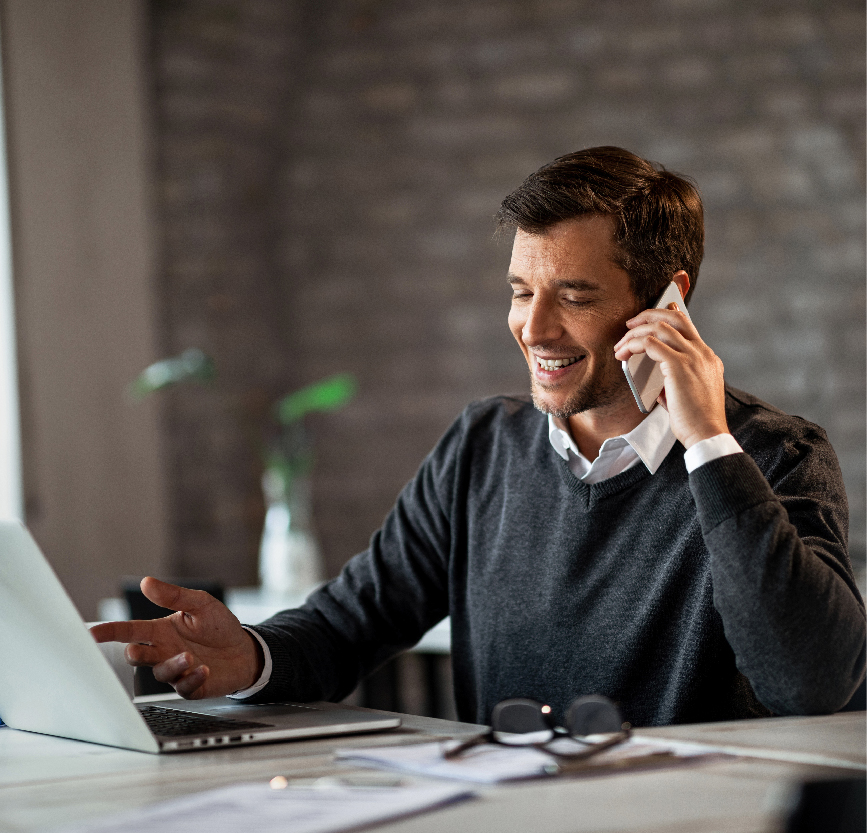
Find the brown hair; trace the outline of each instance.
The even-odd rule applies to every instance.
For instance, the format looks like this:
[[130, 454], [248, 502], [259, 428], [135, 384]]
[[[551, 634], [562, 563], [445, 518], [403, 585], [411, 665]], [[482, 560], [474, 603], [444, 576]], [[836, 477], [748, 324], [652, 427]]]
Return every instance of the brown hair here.
[[665, 170], [621, 148], [608, 146], [586, 149], [560, 157], [532, 174], [514, 191], [504, 199], [496, 216], [499, 228], [517, 228], [526, 233], [541, 235], [558, 222], [590, 214], [608, 215], [614, 217], [617, 264], [628, 273], [637, 299], [648, 307], [655, 302], [675, 272], [682, 269], [689, 275], [691, 286], [684, 301], [688, 303], [696, 284], [703, 253], [703, 208], [697, 188], [688, 178]]

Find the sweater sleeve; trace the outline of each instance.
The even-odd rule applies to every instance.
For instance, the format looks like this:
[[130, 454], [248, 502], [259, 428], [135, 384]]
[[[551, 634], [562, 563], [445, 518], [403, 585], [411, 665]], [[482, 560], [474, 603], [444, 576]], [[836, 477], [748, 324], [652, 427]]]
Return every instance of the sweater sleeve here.
[[450, 504], [458, 454], [463, 442], [463, 419], [458, 420], [424, 461], [415, 477], [403, 490], [381, 528], [373, 535], [368, 549], [350, 560], [337, 578], [315, 591], [301, 608], [281, 612], [254, 628], [268, 645], [274, 668], [269, 682], [250, 702], [338, 700], [349, 694], [363, 677], [399, 652], [411, 646], [448, 613], [448, 565], [451, 537]]
[[833, 449], [823, 436], [794, 442], [788, 452], [776, 454], [763, 473], [751, 456], [741, 453], [713, 460], [688, 475], [710, 559], [714, 604], [721, 616], [727, 640], [733, 648], [738, 667], [749, 680], [757, 697], [769, 710], [782, 715], [829, 713], [844, 707], [865, 675], [865, 608], [855, 584], [847, 554], [848, 510], [842, 478]]

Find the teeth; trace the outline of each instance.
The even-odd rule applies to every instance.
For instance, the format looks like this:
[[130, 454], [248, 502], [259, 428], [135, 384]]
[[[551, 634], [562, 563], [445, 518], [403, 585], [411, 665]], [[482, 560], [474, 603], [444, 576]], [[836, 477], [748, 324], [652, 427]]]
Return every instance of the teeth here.
[[550, 360], [540, 359], [537, 356], [536, 360], [541, 369], [551, 371], [563, 367], [568, 366], [579, 360], [575, 357], [563, 359]]

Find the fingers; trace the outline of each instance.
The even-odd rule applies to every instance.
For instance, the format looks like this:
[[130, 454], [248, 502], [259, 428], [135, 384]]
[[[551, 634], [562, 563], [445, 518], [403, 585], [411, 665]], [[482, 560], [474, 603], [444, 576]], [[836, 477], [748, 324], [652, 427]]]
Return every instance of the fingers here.
[[175, 656], [169, 658], [164, 661], [153, 664], [153, 671], [155, 679], [161, 682], [173, 684], [177, 681], [194, 666], [194, 660], [192, 656], [189, 652], [183, 652]]
[[[195, 615], [216, 601], [211, 595], [203, 591], [190, 590], [160, 581], [152, 577], [147, 577], [141, 582], [142, 592], [154, 603], [166, 608]], [[168, 617], [154, 620], [138, 620], [101, 623], [94, 626], [89, 630], [97, 642], [151, 642], [155, 640], [156, 629], [162, 627], [161, 623], [167, 621]]]
[[125, 651], [127, 661], [133, 666], [152, 666], [154, 678], [158, 681], [172, 685], [179, 694], [188, 699], [200, 699], [206, 695], [203, 687], [209, 676], [209, 667], [197, 663], [194, 657], [188, 652], [183, 652], [162, 661], [158, 650], [152, 646], [130, 644]]
[[199, 665], [177, 679], [170, 683], [180, 695], [186, 699], [201, 699], [207, 696], [205, 685], [210, 675], [208, 667], [203, 665]]
[[[650, 313], [663, 312], [667, 317], [654, 317], [646, 320], [641, 315], [627, 321], [628, 330], [618, 342], [618, 346], [633, 336], [649, 333], [668, 333], [685, 341], [694, 341], [700, 338], [696, 329], [685, 316], [660, 310], [646, 311]], [[673, 321], [670, 316], [677, 316]]]
[[91, 634], [97, 643], [121, 641], [115, 638], [115, 625], [120, 623], [111, 622], [107, 622], [91, 626], [89, 630]]
[[[673, 358], [676, 352], [684, 353], [694, 346], [703, 347], [704, 345], [695, 327], [687, 316], [678, 311], [659, 309], [648, 309], [626, 322], [629, 330], [614, 346], [615, 357], [619, 360], [628, 360], [631, 356], [646, 352], [652, 358], [657, 361]], [[661, 350], [660, 346], [671, 348], [668, 352]]]
[[655, 361], [663, 361], [686, 351], [687, 345], [681, 335], [669, 327], [659, 327], [641, 326], [627, 334], [615, 347], [614, 355], [619, 361], [628, 360], [631, 356], [646, 353]]
[[698, 331], [688, 316], [684, 312], [665, 309], [647, 309], [625, 322], [631, 330], [643, 324], [649, 324], [664, 323], [691, 339], [698, 336]]
[[126, 643], [137, 642], [147, 643], [153, 641], [154, 635], [154, 622], [159, 620], [134, 620], [130, 621], [122, 621], [101, 623], [90, 627], [90, 633], [98, 643], [108, 642], [122, 642]]
[[161, 581], [149, 576], [141, 580], [141, 589], [145, 596], [157, 605], [176, 611], [181, 611], [192, 614], [198, 613], [205, 607], [215, 601], [214, 597], [204, 591], [188, 589]]
[[166, 660], [168, 656], [174, 656], [175, 651], [168, 651], [163, 647], [150, 644], [131, 643], [126, 645], [124, 651], [124, 655], [127, 663], [133, 666], [154, 666]]

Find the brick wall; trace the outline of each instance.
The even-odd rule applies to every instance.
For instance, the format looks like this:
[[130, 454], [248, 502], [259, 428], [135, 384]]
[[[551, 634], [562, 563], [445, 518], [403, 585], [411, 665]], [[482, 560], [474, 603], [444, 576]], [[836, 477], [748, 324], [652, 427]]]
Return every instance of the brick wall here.
[[508, 244], [493, 241], [491, 218], [501, 198], [536, 167], [567, 151], [596, 144], [619, 144], [697, 179], [708, 213], [706, 257], [691, 312], [702, 334], [724, 360], [730, 382], [826, 427], [840, 457], [851, 498], [853, 556], [864, 559], [864, 8], [853, 0], [830, 2], [572, 2], [509, 0], [467, 3], [454, 0], [332, 0], [328, 2], [165, 0], [153, 3], [153, 47], [167, 351], [195, 344], [212, 351], [226, 374], [214, 390], [173, 393], [169, 433], [173, 444], [178, 570], [211, 572], [231, 582], [251, 580], [261, 511], [255, 457], [246, 438], [269, 396], [343, 369], [358, 375], [361, 394], [349, 408], [311, 422], [318, 460], [313, 490], [317, 525], [331, 572], [362, 547], [426, 452], [467, 401], [490, 394], [526, 390], [526, 370], [506, 328]]
[[170, 461], [172, 544], [171, 562], [175, 576], [216, 578], [230, 584], [253, 584], [256, 579], [256, 554], [264, 511], [260, 488], [259, 426], [270, 401], [283, 390], [290, 347], [287, 338], [287, 306], [279, 257], [283, 231], [275, 186], [284, 159], [283, 122], [293, 75], [292, 61], [297, 41], [294, 6], [280, 2], [152, 2], [151, 6], [151, 47], [153, 78], [155, 205], [161, 233], [160, 295], [162, 303], [163, 355], [172, 355], [192, 346], [202, 348], [216, 360], [218, 380], [210, 387], [189, 386], [164, 392], [168, 457]]

